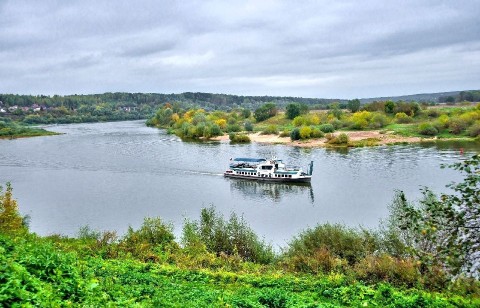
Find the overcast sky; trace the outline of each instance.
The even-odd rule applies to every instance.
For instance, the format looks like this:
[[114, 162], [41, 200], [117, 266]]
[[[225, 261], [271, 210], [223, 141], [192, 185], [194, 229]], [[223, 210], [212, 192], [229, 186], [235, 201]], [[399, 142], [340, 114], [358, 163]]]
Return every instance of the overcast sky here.
[[245, 95], [270, 95], [333, 98], [361, 98], [480, 88], [480, 0], [426, 1], [421, 0], [405, 1], [267, 1], [263, 0], [247, 1], [120, 1], [116, 0], [48, 1], [0, 0], [0, 93], [31, 94], [82, 94], [112, 92], [152, 92], [157, 93], [206, 92]]

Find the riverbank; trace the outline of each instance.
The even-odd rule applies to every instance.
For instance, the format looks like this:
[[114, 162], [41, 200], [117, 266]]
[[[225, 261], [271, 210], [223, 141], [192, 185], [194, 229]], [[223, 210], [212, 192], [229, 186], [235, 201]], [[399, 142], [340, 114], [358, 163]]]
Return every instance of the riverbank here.
[[[397, 135], [392, 132], [387, 132], [379, 130], [370, 130], [368, 131], [341, 131], [333, 133], [334, 136], [344, 133], [348, 135], [349, 139], [349, 146], [360, 146], [358, 145], [366, 146], [383, 145], [405, 143], [417, 143], [425, 141], [428, 142], [438, 140], [435, 138], [409, 137]], [[258, 132], [247, 134], [252, 142], [271, 144], [281, 144], [309, 148], [330, 146], [325, 138], [301, 140], [292, 141], [290, 137], [280, 137], [280, 135], [265, 135]], [[222, 135], [211, 139], [213, 140], [218, 141], [229, 141], [229, 135]]]

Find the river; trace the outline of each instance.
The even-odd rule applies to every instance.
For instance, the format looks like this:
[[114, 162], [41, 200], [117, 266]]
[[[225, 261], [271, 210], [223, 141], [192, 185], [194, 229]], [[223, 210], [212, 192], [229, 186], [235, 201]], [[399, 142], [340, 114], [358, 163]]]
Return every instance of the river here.
[[[184, 219], [198, 219], [201, 208], [214, 205], [217, 210], [227, 216], [232, 212], [242, 214], [256, 233], [275, 246], [283, 246], [303, 229], [327, 222], [374, 228], [388, 215], [388, 207], [396, 190], [402, 190], [414, 201], [421, 196], [420, 189], [425, 185], [437, 192], [450, 192], [444, 185], [461, 179], [460, 174], [450, 169], [441, 169], [440, 165], [455, 162], [479, 150], [478, 146], [459, 151], [465, 145], [431, 146], [408, 145], [400, 146], [385, 146], [344, 150], [313, 149], [261, 144], [231, 145], [227, 142], [212, 142], [198, 143], [184, 142], [162, 130], [146, 127], [142, 121], [126, 122], [58, 125], [45, 127], [63, 135], [7, 140], [0, 140], [0, 184], [11, 182], [21, 213], [31, 216], [30, 229], [42, 235], [54, 234], [75, 235], [81, 226], [89, 225], [94, 230], [115, 230], [121, 235], [130, 226], [138, 228], [145, 217], [159, 217], [175, 226], [175, 235], [180, 236]], [[314, 160], [314, 173], [311, 185], [307, 186], [250, 182], [224, 178], [222, 174], [232, 157], [268, 157], [282, 158], [285, 162], [306, 168], [309, 161]]]

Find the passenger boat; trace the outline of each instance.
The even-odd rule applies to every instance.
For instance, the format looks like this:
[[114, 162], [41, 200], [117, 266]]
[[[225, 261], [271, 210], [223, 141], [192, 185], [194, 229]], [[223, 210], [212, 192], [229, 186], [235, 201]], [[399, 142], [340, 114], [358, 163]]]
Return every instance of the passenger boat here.
[[269, 160], [261, 158], [236, 158], [231, 160], [229, 169], [224, 172], [224, 177], [264, 181], [279, 182], [310, 182], [313, 171], [313, 161], [311, 161], [308, 167], [308, 171], [304, 172], [301, 168], [295, 167], [288, 167], [282, 162], [284, 161], [274, 158]]

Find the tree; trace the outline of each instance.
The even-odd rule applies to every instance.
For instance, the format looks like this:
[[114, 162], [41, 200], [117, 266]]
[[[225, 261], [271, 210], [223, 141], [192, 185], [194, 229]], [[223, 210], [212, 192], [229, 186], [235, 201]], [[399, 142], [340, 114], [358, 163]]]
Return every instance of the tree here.
[[300, 105], [297, 103], [291, 103], [286, 106], [286, 118], [291, 120], [300, 115]]
[[348, 101], [347, 107], [352, 113], [357, 112], [360, 108], [360, 100], [358, 99], [353, 99]]
[[13, 234], [26, 230], [25, 225], [25, 221], [19, 213], [18, 210], [18, 206], [16, 200], [13, 199], [12, 194], [12, 188], [9, 182], [7, 184], [5, 193], [3, 193], [3, 189], [0, 185], [0, 233]]
[[462, 274], [479, 279], [480, 275], [480, 154], [464, 161], [447, 166], [463, 173], [465, 177], [462, 183], [453, 183], [447, 186], [453, 189], [455, 193], [451, 195], [441, 194], [438, 199], [433, 192], [427, 188], [422, 190], [423, 198], [418, 205], [407, 202], [405, 195], [400, 191], [397, 201], [396, 218], [400, 229], [409, 235], [410, 243], [404, 243], [412, 248], [414, 253], [422, 262], [425, 267], [437, 263], [448, 270], [454, 278]]
[[255, 110], [254, 115], [254, 116], [258, 123], [267, 119], [276, 115], [277, 113], [277, 108], [275, 104], [273, 103], [267, 103], [260, 107]]
[[394, 113], [395, 107], [395, 103], [392, 101], [387, 101], [386, 103], [385, 101], [384, 109], [385, 113], [390, 114]]

